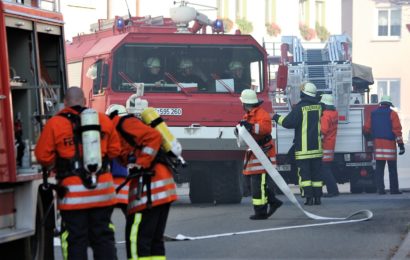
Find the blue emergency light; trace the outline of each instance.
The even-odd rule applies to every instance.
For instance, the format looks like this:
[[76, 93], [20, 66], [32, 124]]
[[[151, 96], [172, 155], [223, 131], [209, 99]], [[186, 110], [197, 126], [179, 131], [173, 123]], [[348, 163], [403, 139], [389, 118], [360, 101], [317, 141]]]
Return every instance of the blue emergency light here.
[[220, 32], [224, 32], [224, 30], [223, 21], [218, 19], [214, 21], [213, 27], [214, 31], [219, 33]]
[[123, 30], [124, 28], [124, 22], [123, 18], [119, 17], [118, 19], [117, 17], [116, 26], [117, 30]]

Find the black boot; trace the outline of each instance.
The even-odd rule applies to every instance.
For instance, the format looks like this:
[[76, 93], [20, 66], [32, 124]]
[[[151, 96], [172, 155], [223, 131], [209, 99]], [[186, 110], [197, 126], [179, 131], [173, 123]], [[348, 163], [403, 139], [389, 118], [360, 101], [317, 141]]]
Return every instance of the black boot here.
[[278, 199], [277, 200], [276, 198], [274, 202], [269, 204], [269, 209], [267, 213], [268, 218], [269, 217], [273, 215], [280, 206], [282, 206], [283, 202]]
[[311, 197], [306, 197], [306, 201], [305, 201], [304, 205], [310, 206], [313, 205], [313, 198]]
[[268, 215], [265, 213], [261, 214], [255, 214], [250, 216], [249, 218], [252, 220], [263, 220], [268, 218]]
[[321, 205], [321, 198], [319, 197], [315, 197], [314, 200], [314, 204], [317, 205]]

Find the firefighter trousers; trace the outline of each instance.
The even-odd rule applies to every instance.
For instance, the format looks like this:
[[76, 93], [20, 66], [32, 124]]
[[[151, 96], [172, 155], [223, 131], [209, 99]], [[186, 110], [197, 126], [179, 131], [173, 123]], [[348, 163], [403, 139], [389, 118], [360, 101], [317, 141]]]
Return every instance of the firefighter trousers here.
[[113, 207], [103, 207], [78, 210], [61, 210], [62, 223], [61, 246], [64, 259], [73, 260], [87, 260], [87, 250], [88, 246], [92, 247], [94, 259], [110, 260], [114, 260], [117, 258], [116, 253], [114, 233], [113, 227], [111, 223], [111, 216], [113, 211]]
[[268, 204], [274, 204], [280, 201], [276, 198], [274, 190], [274, 182], [270, 176], [265, 173], [260, 174], [252, 174], [250, 179], [251, 183], [252, 203], [254, 208], [255, 214], [260, 215], [267, 214]]
[[323, 183], [321, 174], [321, 170], [322, 158], [313, 158], [311, 159], [296, 160], [297, 172], [298, 170], [299, 186], [302, 193], [302, 197], [312, 198], [313, 197], [322, 197], [322, 189]]
[[146, 209], [142, 211], [127, 216], [126, 225], [126, 237], [127, 259], [165, 259], [165, 247], [163, 238], [171, 202], [162, 205], [156, 206], [150, 209]]
[[322, 162], [321, 172], [324, 184], [326, 185], [327, 193], [330, 194], [339, 194], [339, 192], [335, 177], [334, 176], [331, 168], [332, 166], [332, 162]]
[[[397, 164], [397, 160], [387, 160], [389, 174], [390, 193], [394, 193], [399, 191], [398, 177]], [[386, 161], [386, 160], [376, 160], [376, 183], [378, 190], [378, 192], [383, 192], [385, 191], [384, 178], [384, 172]]]

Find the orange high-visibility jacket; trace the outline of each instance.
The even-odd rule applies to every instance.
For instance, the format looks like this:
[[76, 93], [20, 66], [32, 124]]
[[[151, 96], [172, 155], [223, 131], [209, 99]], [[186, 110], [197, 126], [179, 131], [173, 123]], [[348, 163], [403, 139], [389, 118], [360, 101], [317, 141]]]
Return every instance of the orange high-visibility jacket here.
[[[397, 160], [397, 151], [396, 144], [403, 143], [402, 132], [402, 127], [397, 113], [392, 109], [390, 114], [391, 126], [391, 130], [395, 137], [395, 140], [392, 140], [380, 138], [374, 138], [373, 142], [375, 159], [378, 160]], [[371, 134], [372, 117], [368, 117], [365, 122], [363, 130], [366, 134]], [[385, 126], [390, 125], [389, 122], [379, 122]]]
[[[272, 130], [272, 123], [271, 116], [263, 108], [259, 106], [246, 113], [242, 118], [253, 125], [253, 128], [250, 134], [252, 135], [256, 142], [260, 142], [267, 136], [271, 134]], [[251, 153], [250, 156], [245, 156], [244, 162], [245, 166], [243, 173], [245, 175], [257, 174], [261, 174], [266, 172], [261, 163], [252, 152], [248, 150], [247, 154]], [[276, 165], [276, 149], [273, 140], [271, 140], [260, 147], [263, 148], [270, 147], [268, 151], [265, 151], [265, 153], [271, 161], [273, 165]]]
[[335, 110], [324, 110], [322, 114], [321, 121], [322, 144], [323, 152], [323, 157], [322, 161], [329, 162], [333, 161], [334, 159], [334, 152], [336, 141], [337, 130], [338, 124], [338, 112]]
[[[177, 200], [176, 186], [170, 169], [165, 165], [154, 162], [154, 160], [162, 144], [162, 136], [157, 130], [148, 126], [138, 119], [134, 117], [128, 117], [130, 118], [125, 118], [121, 125], [122, 129], [131, 136], [138, 147], [133, 147], [119, 134], [121, 141], [121, 160], [125, 166], [127, 163], [127, 159], [130, 154], [134, 153], [136, 159], [136, 163], [145, 169], [151, 169], [154, 171], [154, 175], [151, 179], [151, 193], [152, 205], [153, 207], [171, 202]], [[131, 179], [129, 188], [128, 215], [146, 209], [147, 196], [145, 187], [139, 200], [137, 200], [138, 188], [138, 179]], [[120, 120], [118, 119], [114, 118], [114, 120]]]
[[[58, 200], [58, 208], [61, 210], [73, 210], [109, 206], [115, 204], [115, 193], [112, 176], [110, 172], [106, 172], [98, 175], [97, 187], [94, 189], [88, 189], [84, 186], [79, 176], [70, 176], [59, 181], [59, 185], [62, 185], [68, 188], [66, 195]], [[71, 121], [65, 117], [57, 115], [51, 118], [46, 124], [37, 143], [35, 150], [35, 154], [38, 162], [44, 166], [49, 167], [54, 165], [57, 157], [58, 156], [64, 159], [72, 159], [75, 155], [75, 148], [73, 130]], [[101, 130], [101, 153], [102, 157], [107, 156], [111, 159], [118, 156], [120, 152], [120, 144], [118, 136], [110, 119], [102, 113], [98, 113]], [[59, 113], [66, 113], [79, 114], [74, 108], [65, 108]], [[82, 156], [82, 148], [80, 143], [80, 156]]]

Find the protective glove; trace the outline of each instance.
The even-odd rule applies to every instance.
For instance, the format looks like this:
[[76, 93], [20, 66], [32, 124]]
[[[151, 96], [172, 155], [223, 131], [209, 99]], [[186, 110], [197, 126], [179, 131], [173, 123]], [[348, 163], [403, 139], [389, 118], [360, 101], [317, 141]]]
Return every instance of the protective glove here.
[[245, 120], [241, 120], [239, 123], [240, 125], [245, 127], [248, 132], [251, 132], [253, 128], [253, 124], [250, 123]]
[[278, 121], [280, 117], [280, 115], [278, 114], [274, 114], [272, 118], [275, 122], [279, 122]]
[[399, 155], [403, 155], [405, 152], [405, 148], [403, 143], [399, 143], [398, 145], [400, 149], [399, 154]]

